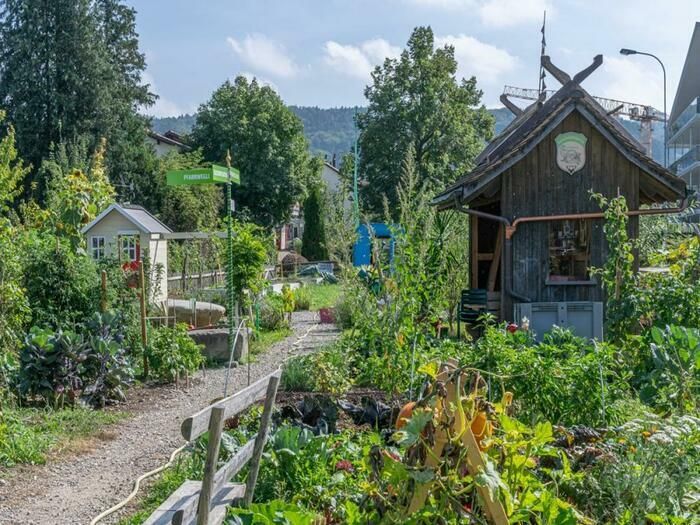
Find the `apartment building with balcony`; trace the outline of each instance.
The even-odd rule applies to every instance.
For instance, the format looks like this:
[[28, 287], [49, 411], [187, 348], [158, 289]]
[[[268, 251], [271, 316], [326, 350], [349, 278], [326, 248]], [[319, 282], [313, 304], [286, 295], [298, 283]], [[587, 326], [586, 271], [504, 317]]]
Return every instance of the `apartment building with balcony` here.
[[696, 22], [683, 69], [669, 118], [668, 125], [668, 139], [667, 144], [670, 169], [686, 181], [688, 187], [700, 191], [700, 22]]

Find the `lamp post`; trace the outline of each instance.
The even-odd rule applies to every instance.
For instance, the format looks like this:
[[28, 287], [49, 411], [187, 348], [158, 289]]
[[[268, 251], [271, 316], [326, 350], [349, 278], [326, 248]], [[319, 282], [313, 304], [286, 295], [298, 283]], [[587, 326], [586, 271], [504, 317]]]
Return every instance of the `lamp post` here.
[[666, 86], [666, 72], [664, 64], [658, 57], [653, 54], [625, 48], [620, 49], [620, 54], [627, 56], [632, 55], [641, 55], [650, 57], [656, 60], [662, 68], [663, 76], [663, 87], [664, 121], [664, 166], [668, 168], [668, 120], [666, 100], [667, 99]]

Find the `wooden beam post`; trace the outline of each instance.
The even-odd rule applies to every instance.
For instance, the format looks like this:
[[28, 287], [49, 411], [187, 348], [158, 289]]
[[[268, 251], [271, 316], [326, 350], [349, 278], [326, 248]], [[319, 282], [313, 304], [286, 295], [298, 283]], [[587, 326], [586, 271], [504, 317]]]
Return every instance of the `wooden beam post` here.
[[221, 407], [214, 407], [211, 412], [211, 416], [209, 424], [209, 437], [206, 460], [198, 505], [197, 521], [197, 525], [208, 525], [211, 501], [213, 494], [214, 482], [224, 421], [224, 416], [225, 410]]
[[495, 245], [493, 258], [490, 266], [487, 284], [487, 290], [492, 292], [494, 290], [500, 262], [503, 243], [504, 231], [504, 227], [502, 223], [499, 226]]
[[470, 216], [470, 236], [471, 258], [470, 262], [471, 276], [471, 288], [478, 288], [478, 255], [479, 251], [478, 234], [478, 216]]
[[275, 401], [280, 377], [276, 375], [271, 375], [269, 382], [258, 434], [256, 437], [253, 454], [250, 464], [248, 476], [246, 482], [245, 494], [243, 500], [243, 506], [249, 506], [252, 502], [260, 466], [261, 457], [267, 436], [273, 408]]

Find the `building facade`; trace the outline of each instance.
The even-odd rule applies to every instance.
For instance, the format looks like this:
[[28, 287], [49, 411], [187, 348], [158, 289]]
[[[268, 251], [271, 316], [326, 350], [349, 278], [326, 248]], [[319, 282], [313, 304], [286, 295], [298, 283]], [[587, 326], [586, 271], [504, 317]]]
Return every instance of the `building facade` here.
[[689, 187], [695, 190], [700, 189], [700, 22], [696, 22], [683, 69], [669, 118], [668, 127], [668, 140], [667, 145], [670, 169], [685, 181]]

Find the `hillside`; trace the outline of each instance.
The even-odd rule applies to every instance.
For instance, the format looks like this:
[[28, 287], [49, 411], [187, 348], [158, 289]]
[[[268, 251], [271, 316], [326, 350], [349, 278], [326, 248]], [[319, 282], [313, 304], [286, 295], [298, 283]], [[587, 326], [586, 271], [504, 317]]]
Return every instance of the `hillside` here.
[[[305, 131], [312, 152], [331, 157], [334, 153], [339, 155], [352, 150], [355, 138], [354, 116], [359, 111], [364, 110], [360, 107], [321, 108], [315, 107], [289, 106], [303, 122]], [[185, 135], [190, 132], [195, 122], [195, 116], [190, 114], [177, 117], [153, 118], [152, 125], [154, 130], [161, 133], [172, 130]], [[495, 134], [499, 133], [512, 121], [512, 115], [506, 108], [494, 108], [489, 110], [495, 118]], [[656, 161], [663, 161], [663, 125], [656, 125], [653, 131], [653, 156]], [[635, 137], [639, 137], [639, 123], [624, 119], [620, 119], [625, 128]]]

